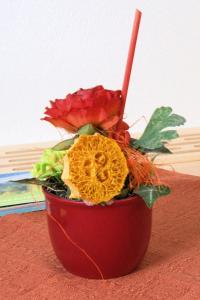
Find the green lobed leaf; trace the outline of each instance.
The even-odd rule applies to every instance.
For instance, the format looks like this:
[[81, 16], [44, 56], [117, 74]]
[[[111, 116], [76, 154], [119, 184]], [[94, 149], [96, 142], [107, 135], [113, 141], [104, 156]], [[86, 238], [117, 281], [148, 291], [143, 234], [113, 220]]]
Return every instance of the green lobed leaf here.
[[149, 185], [140, 185], [139, 188], [134, 190], [134, 193], [142, 197], [146, 204], [149, 208], [153, 208], [152, 207], [155, 202], [159, 197], [168, 195], [170, 193], [170, 189], [168, 186], [162, 185], [157, 186]]
[[78, 134], [81, 135], [92, 135], [97, 132], [99, 131], [91, 124], [87, 124], [83, 126], [78, 130]]
[[72, 146], [74, 142], [74, 138], [70, 139], [68, 139], [61, 142], [57, 144], [53, 147], [52, 146], [52, 150], [56, 151], [60, 151], [67, 150]]
[[144, 148], [140, 146], [139, 148], [136, 143], [137, 143], [137, 139], [135, 139], [131, 138], [130, 141], [130, 146], [137, 149], [143, 153], [148, 153], [153, 152], [160, 153], [171, 154], [172, 152], [164, 145], [165, 143], [163, 142], [163, 145], [161, 147], [153, 149]]
[[178, 133], [174, 130], [163, 130], [170, 127], [172, 127], [179, 126], [184, 124], [186, 120], [185, 119], [185, 118], [179, 115], [175, 114], [172, 113], [172, 108], [170, 107], [160, 107], [155, 110], [143, 134], [139, 139], [134, 142], [134, 147], [143, 149], [147, 149], [153, 151], [166, 151], [166, 146], [165, 148], [164, 143], [167, 141], [178, 137]]

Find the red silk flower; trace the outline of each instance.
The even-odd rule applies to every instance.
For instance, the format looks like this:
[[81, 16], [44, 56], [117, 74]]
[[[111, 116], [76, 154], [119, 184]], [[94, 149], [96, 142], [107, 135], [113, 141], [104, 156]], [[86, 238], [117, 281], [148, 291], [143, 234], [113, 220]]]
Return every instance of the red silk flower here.
[[51, 122], [54, 126], [58, 127], [63, 128], [70, 132], [75, 132], [81, 127], [86, 124], [90, 123], [99, 128], [106, 130], [112, 130], [118, 122], [120, 118], [121, 98], [121, 91], [113, 91], [104, 89], [103, 86], [98, 86], [88, 89], [82, 89], [72, 94], [68, 94], [65, 99], [57, 99], [54, 101], [50, 101], [52, 107], [48, 108], [47, 106], [45, 113], [47, 116], [42, 119]]

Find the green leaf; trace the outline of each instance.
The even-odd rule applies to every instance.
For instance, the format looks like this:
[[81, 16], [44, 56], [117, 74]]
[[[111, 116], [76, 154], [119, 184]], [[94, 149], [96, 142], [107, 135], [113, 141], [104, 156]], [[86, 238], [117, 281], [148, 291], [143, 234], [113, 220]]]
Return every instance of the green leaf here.
[[10, 182], [13, 182], [21, 184], [30, 184], [42, 186], [49, 188], [52, 188], [52, 183], [47, 180], [40, 180], [36, 178], [24, 178], [26, 179], [22, 179], [13, 181]]
[[157, 199], [157, 198], [161, 196], [165, 196], [169, 194], [170, 192], [170, 188], [166, 186], [162, 185], [157, 186], [149, 185], [140, 185], [139, 188], [134, 190], [134, 193], [142, 197], [146, 204], [149, 208], [153, 208], [152, 207], [154, 203]]
[[23, 179], [10, 181], [13, 182], [23, 184], [31, 184], [43, 186], [44, 185], [45, 187], [45, 182], [47, 181], [43, 180], [40, 180], [36, 178], [27, 178]]
[[159, 153], [172, 154], [172, 153], [166, 146], [165, 148], [164, 142], [162, 146], [158, 148], [152, 149], [143, 148], [144, 152], [147, 153], [154, 152]]
[[183, 125], [186, 121], [184, 117], [181, 116], [176, 114], [172, 114], [172, 108], [170, 107], [160, 107], [155, 110], [143, 134], [134, 144], [135, 147], [143, 149], [147, 149], [155, 152], [159, 150], [166, 151], [166, 149], [163, 144], [167, 141], [178, 137], [178, 133], [174, 130], [162, 130], [171, 127]]
[[153, 149], [144, 148], [140, 146], [139, 148], [136, 143], [137, 143], [137, 139], [135, 139], [131, 138], [130, 141], [130, 146], [137, 149], [143, 153], [147, 153], [154, 152], [160, 153], [171, 154], [172, 152], [166, 147], [165, 146], [163, 142], [163, 145], [161, 147]]
[[87, 124], [83, 126], [78, 130], [78, 134], [81, 135], [92, 135], [98, 131], [92, 124]]
[[70, 190], [69, 189], [59, 178], [55, 177], [51, 177], [50, 179], [44, 180], [40, 180], [36, 178], [27, 178], [19, 180], [11, 181], [12, 182], [22, 184], [30, 184], [42, 186], [46, 188], [48, 189], [46, 190], [52, 191], [61, 197], [67, 198], [70, 194]]
[[12, 181], [10, 182], [13, 182], [21, 184], [30, 184], [34, 185], [43, 186], [47, 188], [51, 187], [51, 186], [47, 180], [40, 180], [36, 178], [26, 178], [24, 179]]
[[70, 139], [68, 139], [61, 142], [55, 145], [52, 149], [52, 150], [56, 151], [60, 151], [69, 149], [73, 144], [74, 142], [74, 138]]
[[115, 199], [123, 199], [127, 197], [130, 191], [128, 187], [127, 189], [126, 187], [122, 189], [119, 195], [116, 196]]

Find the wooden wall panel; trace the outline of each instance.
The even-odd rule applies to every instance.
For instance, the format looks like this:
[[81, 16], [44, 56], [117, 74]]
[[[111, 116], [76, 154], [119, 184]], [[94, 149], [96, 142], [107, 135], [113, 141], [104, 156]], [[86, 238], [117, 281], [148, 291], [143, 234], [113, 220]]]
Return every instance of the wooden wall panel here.
[[[179, 130], [180, 137], [168, 143], [168, 146], [171, 151], [173, 151], [173, 154], [161, 154], [156, 158], [155, 163], [159, 166], [166, 169], [174, 169], [179, 172], [194, 175], [200, 175], [200, 128], [194, 128], [192, 129], [185, 129]], [[33, 164], [38, 161], [44, 149], [53, 146], [57, 142], [48, 142], [44, 143], [27, 144], [23, 145], [9, 146], [0, 147], [0, 172], [8, 172], [27, 171], [31, 170]]]

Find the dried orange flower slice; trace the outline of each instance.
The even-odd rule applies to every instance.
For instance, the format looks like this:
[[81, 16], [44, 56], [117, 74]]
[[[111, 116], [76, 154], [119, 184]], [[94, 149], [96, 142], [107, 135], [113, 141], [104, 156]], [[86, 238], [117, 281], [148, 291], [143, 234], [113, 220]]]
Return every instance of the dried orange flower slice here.
[[67, 152], [64, 158], [64, 168], [62, 176], [62, 180], [68, 185], [71, 191], [70, 198], [80, 198], [84, 201], [96, 204], [105, 201], [109, 201], [115, 196], [119, 194], [124, 184], [124, 182], [128, 173], [127, 161], [122, 151], [116, 141], [110, 138], [107, 138], [97, 133], [94, 135], [83, 135], [78, 138], [77, 139], [74, 144]]

